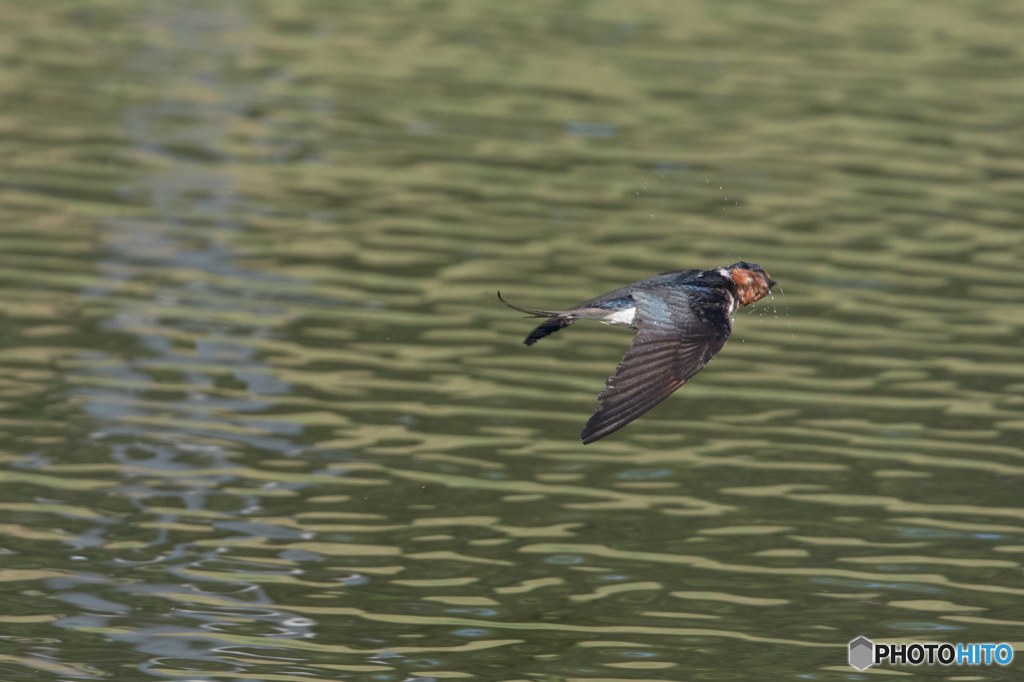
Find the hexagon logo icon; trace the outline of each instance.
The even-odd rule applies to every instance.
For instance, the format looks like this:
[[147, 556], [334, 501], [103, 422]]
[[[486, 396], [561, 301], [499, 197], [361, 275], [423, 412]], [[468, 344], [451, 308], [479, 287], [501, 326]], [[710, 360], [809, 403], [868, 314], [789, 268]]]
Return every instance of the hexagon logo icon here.
[[872, 642], [862, 635], [849, 643], [849, 664], [859, 670], [864, 670], [873, 664], [873, 652], [874, 646]]

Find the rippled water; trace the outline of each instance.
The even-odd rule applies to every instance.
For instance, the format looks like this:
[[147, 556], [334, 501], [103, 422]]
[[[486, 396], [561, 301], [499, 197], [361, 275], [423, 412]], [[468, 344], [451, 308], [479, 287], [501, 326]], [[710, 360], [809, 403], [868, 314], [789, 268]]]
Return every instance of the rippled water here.
[[[145, 2], [55, 0], [4, 4], [0, 41], [0, 517], [0, 680], [576, 680], [869, 679], [845, 665], [848, 640], [1006, 642], [1023, 649], [1024, 299], [1024, 7], [1018, 3], [791, 3]], [[577, 437], [630, 338], [629, 331], [582, 323], [527, 349], [521, 342], [532, 325], [488, 296], [499, 290], [521, 305], [557, 309], [667, 269], [723, 266], [741, 259], [762, 264], [780, 284], [774, 296], [738, 313], [732, 340], [705, 373], [635, 424], [589, 447]], [[898, 672], [945, 680], [1017, 679], [1013, 667], [903, 668]]]

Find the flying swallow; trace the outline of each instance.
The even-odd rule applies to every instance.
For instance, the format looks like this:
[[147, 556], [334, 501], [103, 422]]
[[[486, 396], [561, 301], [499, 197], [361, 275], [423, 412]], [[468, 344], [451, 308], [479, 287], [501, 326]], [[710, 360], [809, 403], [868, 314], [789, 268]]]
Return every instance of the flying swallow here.
[[515, 306], [497, 296], [506, 306], [532, 316], [547, 319], [527, 336], [524, 343], [529, 345], [581, 319], [594, 318], [606, 324], [629, 326], [637, 332], [630, 347], [598, 397], [599, 405], [581, 433], [582, 442], [589, 445], [630, 423], [666, 398], [707, 365], [726, 343], [732, 328], [731, 316], [739, 306], [754, 303], [768, 294], [775, 283], [759, 265], [740, 262], [728, 267], [705, 270], [682, 270], [664, 273], [632, 284], [589, 300], [563, 311], [534, 310]]

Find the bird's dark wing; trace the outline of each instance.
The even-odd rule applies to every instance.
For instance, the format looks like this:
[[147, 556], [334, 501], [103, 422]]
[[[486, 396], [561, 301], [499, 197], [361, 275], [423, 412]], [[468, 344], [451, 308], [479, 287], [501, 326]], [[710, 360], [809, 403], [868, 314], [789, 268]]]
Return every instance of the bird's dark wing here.
[[661, 290], [657, 296], [641, 291], [634, 291], [632, 295], [638, 308], [634, 324], [638, 331], [630, 347], [598, 398], [599, 405], [580, 436], [584, 444], [596, 441], [626, 425], [662, 401], [708, 364], [724, 345], [731, 330], [727, 301], [701, 301], [701, 314], [694, 312], [688, 287], [666, 293]]

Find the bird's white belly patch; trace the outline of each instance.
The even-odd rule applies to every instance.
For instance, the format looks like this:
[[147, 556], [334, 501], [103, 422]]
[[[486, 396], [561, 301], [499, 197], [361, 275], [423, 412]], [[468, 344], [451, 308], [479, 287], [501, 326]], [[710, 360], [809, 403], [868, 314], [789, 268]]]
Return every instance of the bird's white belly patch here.
[[632, 325], [636, 312], [636, 306], [624, 309], [605, 316], [602, 320], [605, 324], [622, 325]]

